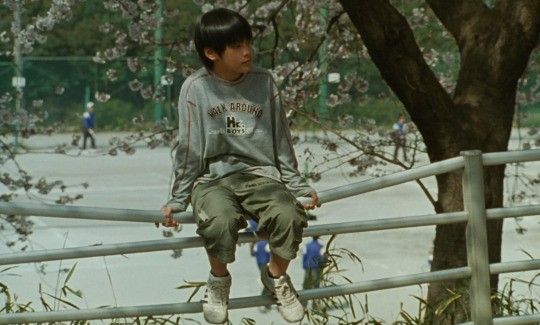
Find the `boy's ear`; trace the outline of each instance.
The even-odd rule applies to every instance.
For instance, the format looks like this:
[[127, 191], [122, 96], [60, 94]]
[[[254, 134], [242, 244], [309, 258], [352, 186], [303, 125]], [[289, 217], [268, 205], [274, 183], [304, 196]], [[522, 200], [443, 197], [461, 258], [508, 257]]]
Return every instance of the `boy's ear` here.
[[215, 61], [219, 56], [217, 52], [210, 48], [204, 48], [204, 53], [207, 58], [212, 61]]

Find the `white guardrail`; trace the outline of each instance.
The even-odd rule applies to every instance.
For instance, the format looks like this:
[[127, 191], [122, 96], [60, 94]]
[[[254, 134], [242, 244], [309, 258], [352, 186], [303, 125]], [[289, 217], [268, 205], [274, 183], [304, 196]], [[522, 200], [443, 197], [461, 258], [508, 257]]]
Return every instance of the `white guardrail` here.
[[[366, 292], [441, 281], [471, 278], [471, 311], [472, 321], [461, 325], [498, 325], [539, 324], [540, 314], [497, 318], [493, 319], [490, 297], [489, 275], [540, 269], [540, 259], [489, 264], [486, 228], [486, 220], [525, 216], [540, 215], [540, 204], [508, 208], [485, 209], [484, 199], [483, 167], [515, 162], [540, 161], [540, 150], [515, 151], [483, 154], [477, 150], [463, 152], [461, 156], [400, 172], [319, 192], [321, 204], [423, 178], [463, 169], [463, 194], [465, 211], [457, 212], [321, 225], [308, 227], [304, 232], [305, 237], [311, 236], [362, 232], [467, 222], [467, 244], [468, 266], [459, 268], [386, 278], [321, 288], [299, 291], [300, 299], [307, 300]], [[77, 258], [136, 253], [197, 247], [204, 246], [200, 237], [178, 238], [38, 251], [0, 255], [0, 265], [28, 263]], [[0, 324], [17, 324], [118, 318], [177, 314], [199, 313], [203, 310], [200, 302], [59, 311], [0, 314]], [[49, 205], [22, 203], [0, 203], [0, 214], [29, 216], [102, 220], [106, 221], [157, 222], [162, 221], [161, 213], [156, 210], [141, 210]], [[266, 305], [272, 301], [268, 295], [230, 299], [229, 308], [234, 309]], [[182, 223], [194, 223], [192, 212], [182, 212], [173, 217]], [[256, 241], [255, 237], [249, 234], [240, 234], [239, 242]]]

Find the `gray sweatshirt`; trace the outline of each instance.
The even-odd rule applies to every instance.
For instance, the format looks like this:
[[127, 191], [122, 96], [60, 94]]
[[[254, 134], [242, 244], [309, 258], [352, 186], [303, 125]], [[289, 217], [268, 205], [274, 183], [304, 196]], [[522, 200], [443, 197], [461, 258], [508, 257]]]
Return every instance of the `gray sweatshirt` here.
[[190, 201], [190, 197], [193, 187], [200, 183], [206, 183], [239, 172], [255, 174], [271, 178], [283, 182], [295, 196], [305, 196], [314, 191], [299, 174], [287, 120], [281, 104], [277, 86], [271, 75], [266, 69], [254, 68], [234, 83], [221, 79], [203, 67], [187, 78], [182, 86], [178, 102], [179, 128], [179, 141], [174, 168], [175, 179], [172, 190], [172, 197], [167, 204], [176, 212], [185, 210]]

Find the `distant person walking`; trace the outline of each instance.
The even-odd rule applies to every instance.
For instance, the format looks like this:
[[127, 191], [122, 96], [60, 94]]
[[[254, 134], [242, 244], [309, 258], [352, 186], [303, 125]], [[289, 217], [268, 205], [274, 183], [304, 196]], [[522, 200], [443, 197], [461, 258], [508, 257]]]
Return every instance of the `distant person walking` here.
[[392, 135], [395, 147], [393, 157], [396, 162], [397, 159], [398, 151], [401, 147], [403, 154], [403, 158], [405, 162], [409, 160], [407, 159], [406, 146], [406, 135], [408, 131], [408, 128], [405, 120], [405, 116], [403, 114], [399, 114], [397, 122], [393, 126], [393, 130]]
[[83, 115], [82, 123], [83, 135], [83, 145], [82, 149], [85, 150], [87, 145], [87, 139], [90, 138], [91, 142], [91, 146], [94, 150], [96, 148], [95, 141], [95, 133], [94, 128], [95, 124], [95, 120], [94, 103], [90, 101], [86, 105], [86, 110]]
[[303, 267], [305, 271], [304, 281], [303, 285], [303, 289], [319, 288], [320, 284], [321, 275], [321, 271], [326, 261], [326, 255], [324, 249], [325, 245], [319, 238], [319, 236], [313, 236], [311, 241], [304, 246], [303, 253]]

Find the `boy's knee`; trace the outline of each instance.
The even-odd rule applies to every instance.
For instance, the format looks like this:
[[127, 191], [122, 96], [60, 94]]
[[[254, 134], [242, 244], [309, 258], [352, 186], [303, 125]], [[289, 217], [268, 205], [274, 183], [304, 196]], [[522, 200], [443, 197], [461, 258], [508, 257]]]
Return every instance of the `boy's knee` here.
[[208, 253], [216, 258], [223, 263], [229, 263], [233, 262], [236, 248], [236, 244], [238, 240], [238, 232], [243, 226], [241, 220], [231, 217], [215, 217], [200, 223], [197, 232], [203, 238], [206, 249]]
[[307, 226], [307, 216], [303, 208], [299, 204], [291, 204], [279, 206], [273, 206], [270, 212], [273, 223], [276, 227], [282, 230], [293, 229], [301, 229]]
[[220, 262], [224, 264], [229, 264], [235, 261], [235, 248], [231, 249], [225, 250], [219, 247], [211, 249], [212, 248], [206, 248], [207, 254], [212, 257], [217, 259]]
[[237, 219], [230, 217], [224, 217], [217, 217], [211, 218], [205, 221], [200, 224], [197, 232], [202, 236], [207, 239], [221, 240], [231, 238], [238, 238], [238, 231], [243, 227]]
[[265, 222], [264, 227], [269, 235], [269, 241], [272, 252], [287, 260], [291, 260], [295, 258], [300, 245], [302, 241], [303, 228], [307, 227], [307, 217], [303, 208], [291, 205], [286, 207], [282, 206], [274, 210]]

